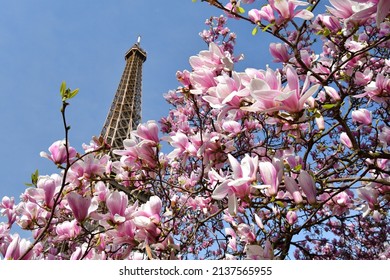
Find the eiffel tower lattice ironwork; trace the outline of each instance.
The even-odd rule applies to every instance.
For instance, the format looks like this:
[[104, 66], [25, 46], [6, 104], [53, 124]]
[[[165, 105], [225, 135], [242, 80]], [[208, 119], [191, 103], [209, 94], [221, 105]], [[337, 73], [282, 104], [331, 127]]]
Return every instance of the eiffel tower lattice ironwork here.
[[112, 149], [123, 149], [123, 141], [130, 137], [130, 132], [135, 129], [141, 120], [141, 106], [142, 84], [142, 66], [146, 59], [146, 53], [140, 46], [140, 36], [137, 42], [125, 54], [126, 65], [124, 70], [116, 93], [101, 133], [101, 136], [105, 139], [106, 143], [110, 145]]

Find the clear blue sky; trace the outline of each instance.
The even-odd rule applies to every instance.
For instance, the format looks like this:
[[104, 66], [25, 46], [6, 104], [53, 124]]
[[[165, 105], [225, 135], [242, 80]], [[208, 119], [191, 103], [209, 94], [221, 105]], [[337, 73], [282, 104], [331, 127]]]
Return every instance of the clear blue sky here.
[[[30, 174], [37, 168], [43, 176], [56, 172], [49, 161], [39, 156], [40, 151], [46, 151], [53, 142], [64, 138], [60, 112], [59, 86], [64, 79], [71, 88], [80, 88], [79, 96], [72, 100], [68, 112], [68, 121], [71, 125], [70, 138], [71, 145], [82, 152], [81, 143], [88, 143], [93, 135], [99, 135], [125, 65], [124, 54], [136, 41], [138, 34], [142, 36], [141, 44], [148, 54], [143, 73], [143, 122], [152, 119], [157, 120], [168, 113], [169, 107], [163, 99], [163, 94], [179, 85], [175, 77], [176, 70], [189, 69], [188, 58], [207, 47], [197, 34], [205, 28], [204, 21], [212, 15], [219, 16], [222, 12], [200, 1], [193, 4], [191, 0], [147, 1], [123, 0], [110, 1], [96, 0], [70, 0], [64, 1], [42, 0], [0, 0], [0, 143], [2, 159], [0, 163], [0, 198], [6, 195], [15, 197], [17, 201], [25, 188], [24, 183], [30, 181]], [[271, 60], [263, 34], [258, 34], [255, 38], [251, 34], [252, 27], [246, 23], [229, 20], [231, 29], [238, 34], [237, 52], [244, 52], [246, 57], [237, 70], [242, 70], [246, 67], [264, 68]]]

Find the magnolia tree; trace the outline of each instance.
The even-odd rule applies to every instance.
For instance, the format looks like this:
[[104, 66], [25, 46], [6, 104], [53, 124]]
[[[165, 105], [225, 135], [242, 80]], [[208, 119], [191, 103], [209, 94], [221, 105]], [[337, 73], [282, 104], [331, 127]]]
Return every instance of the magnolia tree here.
[[[277, 68], [249, 68], [237, 73], [234, 67], [243, 57], [233, 53], [236, 37], [225, 25], [225, 16], [211, 18], [205, 22], [209, 28], [200, 34], [209, 47], [189, 60], [192, 69], [176, 72], [181, 86], [165, 95], [172, 108], [160, 122], [150, 121], [140, 125], [124, 143], [124, 150], [112, 150], [102, 139], [95, 138], [79, 152], [70, 146], [65, 112], [70, 98], [78, 93], [61, 85], [62, 106], [65, 139], [54, 143], [42, 156], [52, 161], [59, 169], [58, 174], [44, 176], [34, 173], [31, 186], [24, 191], [18, 204], [13, 198], [3, 197], [0, 208], [7, 221], [0, 224], [0, 253], [4, 259], [325, 259], [390, 259], [389, 231], [390, 183], [390, 83], [389, 74], [390, 2], [385, 0], [330, 0], [325, 12], [317, 13], [320, 1], [271, 0], [266, 1], [214, 1], [208, 2], [234, 20], [241, 20], [255, 36], [272, 35], [275, 41], [268, 46]], [[29, 239], [22, 238], [13, 230], [17, 225], [33, 234]], [[163, 146], [173, 147], [167, 152], [162, 151]]]

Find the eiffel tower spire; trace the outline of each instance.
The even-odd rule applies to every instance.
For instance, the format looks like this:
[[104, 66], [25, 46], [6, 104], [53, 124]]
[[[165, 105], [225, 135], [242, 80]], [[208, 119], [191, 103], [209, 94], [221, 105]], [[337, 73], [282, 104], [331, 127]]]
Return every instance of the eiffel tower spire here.
[[101, 133], [101, 136], [105, 139], [106, 143], [110, 145], [112, 149], [123, 149], [123, 140], [130, 138], [130, 132], [135, 129], [141, 120], [142, 68], [143, 63], [146, 59], [146, 53], [140, 46], [140, 36], [136, 42], [125, 54], [126, 65], [116, 93]]

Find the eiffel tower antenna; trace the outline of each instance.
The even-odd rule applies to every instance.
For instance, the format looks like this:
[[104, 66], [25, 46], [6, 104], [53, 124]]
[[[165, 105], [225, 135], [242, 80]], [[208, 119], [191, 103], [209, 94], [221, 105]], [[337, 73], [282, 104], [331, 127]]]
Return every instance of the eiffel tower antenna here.
[[142, 85], [142, 66], [145, 61], [147, 56], [145, 51], [140, 46], [141, 37], [139, 36], [136, 43], [125, 53], [125, 57], [126, 65], [124, 70], [118, 87], [102, 130], [101, 135], [105, 140], [107, 144], [111, 145], [112, 150], [117, 149], [123, 149], [123, 141], [128, 138], [130, 138], [130, 132], [135, 129], [141, 121], [141, 107]]

